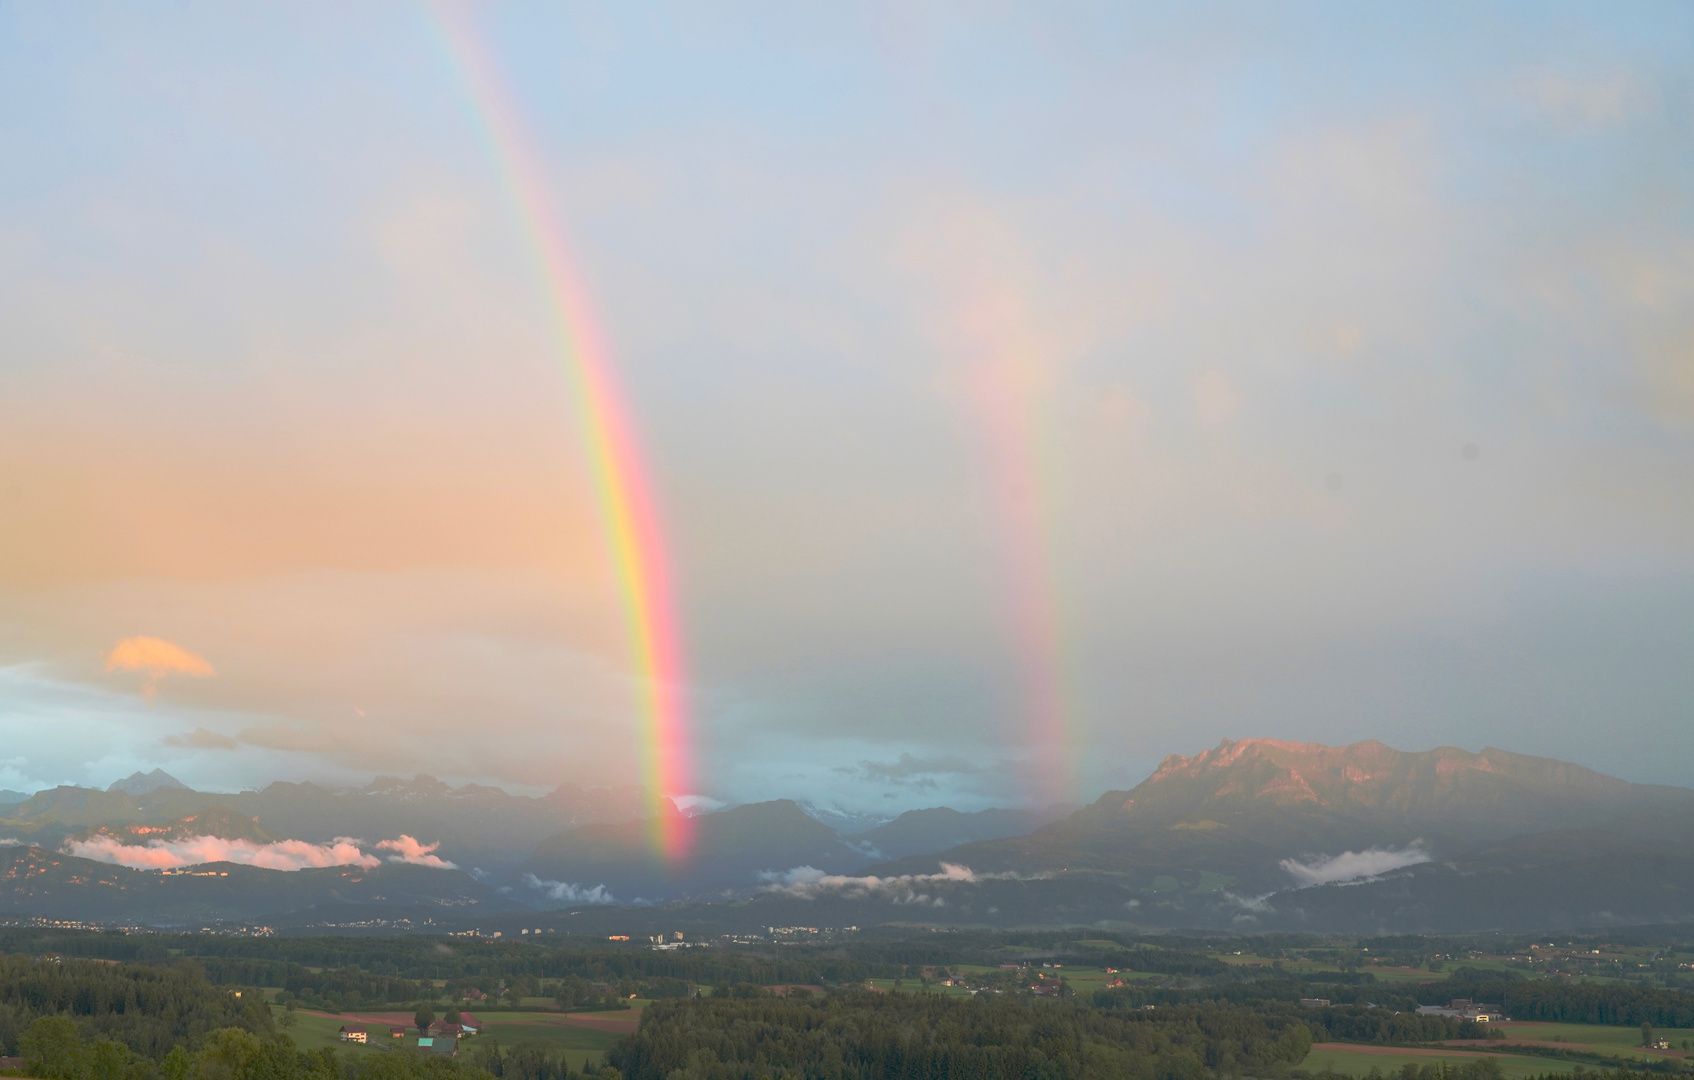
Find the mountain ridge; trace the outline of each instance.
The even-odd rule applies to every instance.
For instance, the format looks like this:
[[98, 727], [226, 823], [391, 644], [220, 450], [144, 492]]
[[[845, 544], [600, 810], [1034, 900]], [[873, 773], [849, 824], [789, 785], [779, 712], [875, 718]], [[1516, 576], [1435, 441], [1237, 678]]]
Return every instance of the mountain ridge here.
[[[355, 905], [383, 919], [458, 925], [496, 911], [563, 911], [590, 926], [613, 904], [693, 904], [698, 918], [778, 923], [1087, 924], [1162, 927], [1450, 930], [1694, 919], [1694, 790], [1632, 783], [1571, 763], [1495, 749], [1399, 751], [1372, 739], [1342, 747], [1269, 739], [1226, 740], [1197, 754], [1169, 756], [1144, 780], [1045, 824], [1060, 811], [923, 809], [846, 836], [791, 799], [748, 804], [690, 817], [695, 846], [685, 858], [665, 860], [651, 843], [657, 819], [581, 821], [573, 811], [588, 794], [562, 787], [538, 800], [479, 785], [450, 786], [431, 776], [381, 777], [356, 790], [281, 782], [231, 797], [162, 787], [143, 794], [64, 787], [38, 793], [0, 818], [16, 879], [0, 883], [0, 911], [144, 912], [167, 921], [234, 917], [317, 921]], [[373, 891], [357, 869], [132, 871], [62, 853], [80, 836], [140, 845], [210, 834], [267, 845], [277, 836], [317, 843], [358, 832], [382, 865], [369, 873], [406, 887]], [[392, 877], [398, 861], [411, 860], [410, 877]], [[442, 869], [432, 853], [471, 872]], [[618, 810], [615, 796], [594, 810]]]
[[1227, 740], [1191, 756], [1172, 755], [1133, 789], [1110, 791], [1068, 818], [1023, 836], [963, 845], [927, 856], [894, 860], [875, 869], [877, 873], [932, 873], [942, 862], [969, 865], [979, 872], [1041, 873], [1063, 869], [1155, 878], [1175, 872], [1209, 872], [1257, 895], [1292, 885], [1284, 860], [1423, 843], [1438, 860], [1514, 836], [1626, 820], [1631, 814], [1666, 813], [1694, 821], [1694, 789], [1626, 782], [1570, 763], [1491, 749], [1478, 753], [1450, 747], [1418, 752], [1397, 751], [1373, 739], [1340, 747], [1269, 739]]

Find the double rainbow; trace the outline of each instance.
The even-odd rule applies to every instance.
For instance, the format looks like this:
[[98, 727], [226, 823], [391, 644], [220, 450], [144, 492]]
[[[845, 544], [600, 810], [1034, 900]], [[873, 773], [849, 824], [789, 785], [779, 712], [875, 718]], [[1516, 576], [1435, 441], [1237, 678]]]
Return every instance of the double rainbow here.
[[616, 382], [610, 350], [593, 317], [587, 294], [570, 258], [540, 170], [526, 140], [519, 115], [496, 73], [492, 59], [461, 11], [442, 4], [435, 7], [441, 39], [464, 84], [514, 212], [551, 301], [551, 329], [555, 351], [565, 370], [618, 584], [629, 652], [636, 677], [643, 738], [642, 766], [656, 850], [670, 861], [686, 856], [690, 839], [689, 819], [678, 813], [667, 797], [692, 792], [692, 751], [688, 719], [682, 692], [684, 671], [663, 535], [636, 438]]

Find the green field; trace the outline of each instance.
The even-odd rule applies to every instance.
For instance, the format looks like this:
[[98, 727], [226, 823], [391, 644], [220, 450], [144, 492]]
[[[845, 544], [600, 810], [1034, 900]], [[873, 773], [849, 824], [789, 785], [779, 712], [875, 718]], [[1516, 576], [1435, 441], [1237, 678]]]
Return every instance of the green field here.
[[[1409, 1062], [1420, 1066], [1436, 1064], [1444, 1060], [1455, 1067], [1474, 1059], [1470, 1056], [1449, 1058], [1423, 1054], [1370, 1053], [1360, 1051], [1314, 1050], [1301, 1063], [1299, 1068], [1313, 1074], [1327, 1071], [1359, 1077], [1366, 1076], [1374, 1067], [1384, 1074], [1391, 1073]], [[1516, 1078], [1556, 1071], [1568, 1071], [1569, 1065], [1540, 1058], [1501, 1055], [1488, 1055], [1498, 1062], [1505, 1076]]]
[[929, 993], [953, 996], [969, 996], [969, 991], [963, 987], [942, 985], [937, 981], [926, 987], [916, 978], [897, 980], [890, 978], [872, 978], [866, 980], [865, 985], [883, 991], [898, 991], [908, 993]]
[[[296, 1022], [291, 1026], [280, 1025], [286, 1010], [272, 1006], [273, 1017], [279, 1022], [279, 1029], [287, 1033], [302, 1050], [313, 1050], [327, 1047], [344, 1048], [354, 1053], [369, 1052], [365, 1047], [341, 1042], [338, 1029], [348, 1020], [341, 1017], [316, 1015], [299, 1010], [293, 1014]], [[387, 1039], [385, 1030], [381, 1037]]]
[[1447, 977], [1445, 973], [1434, 973], [1421, 968], [1389, 967], [1372, 966], [1361, 969], [1370, 972], [1378, 982], [1401, 984], [1414, 983], [1439, 982]]
[[[563, 1055], [572, 1068], [579, 1071], [588, 1060], [602, 1061], [604, 1051], [623, 1037], [615, 1033], [554, 1023], [524, 1023], [520, 1021], [543, 1018], [556, 1019], [557, 1013], [511, 1013], [486, 1024], [476, 1039], [493, 1038], [505, 1049], [527, 1044], [540, 1044]], [[371, 1025], [371, 1046], [341, 1042], [339, 1028], [350, 1021], [344, 1017], [315, 1015], [299, 1010], [293, 1014], [297, 1022], [284, 1029], [301, 1049], [312, 1050], [329, 1047], [349, 1054], [360, 1055], [376, 1052], [373, 1047], [401, 1044], [412, 1046], [417, 1032], [410, 1030], [404, 1039], [393, 1039], [387, 1034], [386, 1025]], [[285, 1010], [273, 1007], [273, 1014], [280, 1022]]]
[[489, 1023], [477, 1038], [496, 1038], [502, 1048], [510, 1048], [527, 1044], [538, 1044], [554, 1051], [561, 1051], [573, 1069], [580, 1070], [588, 1059], [601, 1060], [603, 1052], [623, 1037], [617, 1034], [593, 1029], [553, 1024], [533, 1024]]
[[[1640, 1027], [1600, 1025], [1527, 1022], [1510, 1024], [1499, 1028], [1511, 1040], [1529, 1040], [1568, 1043], [1574, 1051], [1589, 1047], [1595, 1052], [1611, 1055], [1622, 1054], [1649, 1060], [1664, 1059], [1664, 1052], [1645, 1051], [1640, 1048]], [[1694, 1029], [1667, 1029], [1655, 1029], [1655, 1037], [1669, 1040], [1673, 1050], [1680, 1051], [1682, 1040], [1694, 1041]]]
[[[1509, 1040], [1528, 1040], [1566, 1044], [1573, 1051], [1646, 1060], [1663, 1060], [1665, 1053], [1644, 1051], [1639, 1047], [1640, 1028], [1625, 1026], [1543, 1023], [1514, 1023], [1501, 1029]], [[1310, 1072], [1332, 1071], [1355, 1076], [1365, 1076], [1374, 1066], [1386, 1074], [1409, 1062], [1421, 1065], [1434, 1063], [1444, 1058], [1424, 1054], [1369, 1053], [1359, 1050], [1313, 1050], [1299, 1067]], [[1499, 1062], [1506, 1077], [1519, 1077], [1550, 1072], [1569, 1072], [1577, 1063], [1559, 1059], [1525, 1055], [1489, 1055]], [[1676, 1050], [1685, 1038], [1694, 1043], [1694, 1029], [1655, 1029], [1656, 1037], [1667, 1038]], [[1448, 1060], [1458, 1065], [1469, 1057], [1456, 1057]]]

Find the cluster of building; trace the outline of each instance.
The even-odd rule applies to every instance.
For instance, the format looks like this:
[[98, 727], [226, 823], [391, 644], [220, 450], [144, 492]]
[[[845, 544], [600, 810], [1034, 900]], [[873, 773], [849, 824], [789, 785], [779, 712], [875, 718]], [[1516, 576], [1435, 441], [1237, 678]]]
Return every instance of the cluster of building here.
[[[481, 1023], [468, 1013], [461, 1013], [459, 1023], [448, 1023], [443, 1020], [435, 1020], [415, 1041], [416, 1048], [430, 1054], [452, 1057], [457, 1053], [458, 1039], [475, 1036], [481, 1027]], [[364, 1024], [352, 1023], [343, 1025], [339, 1030], [340, 1041], [371, 1046], [372, 1029]], [[388, 1026], [387, 1031], [390, 1040], [403, 1040], [412, 1029], [405, 1026]], [[401, 1042], [394, 1045], [405, 1045]]]
[[1500, 1006], [1474, 1002], [1467, 998], [1452, 998], [1448, 1006], [1419, 1005], [1417, 1015], [1445, 1016], [1471, 1020], [1480, 1023], [1494, 1022], [1510, 1019], [1503, 1014]]

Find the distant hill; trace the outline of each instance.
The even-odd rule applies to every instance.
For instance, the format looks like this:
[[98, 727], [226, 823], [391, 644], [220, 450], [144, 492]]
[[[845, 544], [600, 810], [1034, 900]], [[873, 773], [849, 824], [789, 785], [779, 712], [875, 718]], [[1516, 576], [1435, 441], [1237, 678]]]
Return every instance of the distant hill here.
[[161, 769], [157, 768], [148, 773], [136, 772], [124, 779], [115, 782], [108, 787], [107, 791], [120, 791], [133, 796], [147, 795], [162, 788], [189, 790], [188, 785], [184, 784]]
[[684, 894], [729, 890], [749, 891], [758, 885], [763, 872], [781, 873], [803, 865], [827, 872], [843, 872], [865, 863], [868, 859], [833, 830], [809, 816], [792, 800], [779, 800], [737, 807], [692, 818], [693, 844], [686, 860], [671, 864], [652, 851], [653, 821], [584, 826], [552, 837], [538, 845], [534, 853], [507, 877], [521, 896], [531, 879], [587, 889], [604, 885], [619, 901], [651, 900]]
[[442, 918], [457, 925], [523, 909], [494, 890], [457, 871], [389, 863], [373, 868], [334, 867], [286, 872], [228, 863], [207, 864], [170, 872], [136, 870], [22, 845], [0, 848], [0, 912], [42, 915], [65, 919], [171, 926], [198, 926], [215, 920], [280, 921], [290, 925], [356, 925], [365, 930], [398, 923], [398, 929]]
[[95, 826], [76, 834], [73, 839], [84, 840], [99, 836], [109, 837], [123, 844], [144, 845], [153, 841], [173, 842], [208, 836], [229, 840], [247, 840], [259, 844], [273, 843], [287, 838], [262, 827], [257, 819], [222, 805], [213, 805], [207, 809], [167, 824], [151, 825], [133, 823]]
[[1, 811], [0, 835], [52, 846], [87, 828], [122, 825], [168, 825], [218, 805], [258, 820], [266, 831], [284, 837], [325, 844], [340, 836], [356, 836], [373, 842], [405, 833], [440, 846], [442, 858], [498, 875], [526, 858], [541, 840], [582, 823], [637, 819], [645, 814], [645, 803], [637, 789], [563, 786], [540, 798], [512, 795], [498, 788], [472, 784], [456, 788], [428, 775], [410, 778], [380, 777], [361, 789], [331, 788], [310, 783], [274, 783], [259, 792], [207, 793], [160, 785], [137, 795], [125, 790], [100, 791], [71, 786], [48, 789]]
[[1511, 839], [1443, 862], [1418, 865], [1360, 884], [1295, 890], [1271, 898], [1254, 921], [1277, 928], [1372, 932], [1383, 925], [1406, 931], [1442, 932], [1484, 929], [1541, 930], [1648, 924], [1673, 924], [1694, 921], [1694, 834], [1686, 818], [1667, 829], [1566, 829]]

